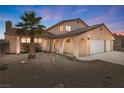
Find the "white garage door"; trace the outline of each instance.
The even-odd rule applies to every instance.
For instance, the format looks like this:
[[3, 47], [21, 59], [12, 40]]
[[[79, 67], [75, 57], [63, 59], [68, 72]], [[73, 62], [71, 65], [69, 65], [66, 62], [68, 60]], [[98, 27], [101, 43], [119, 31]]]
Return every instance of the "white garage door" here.
[[91, 55], [104, 52], [104, 40], [91, 40], [90, 43], [90, 53]]
[[110, 51], [111, 49], [111, 41], [110, 40], [106, 40], [106, 51]]

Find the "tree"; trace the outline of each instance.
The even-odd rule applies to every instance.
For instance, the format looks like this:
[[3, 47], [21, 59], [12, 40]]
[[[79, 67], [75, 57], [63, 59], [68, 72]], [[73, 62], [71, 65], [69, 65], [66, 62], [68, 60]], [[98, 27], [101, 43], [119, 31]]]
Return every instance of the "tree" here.
[[35, 13], [36, 12], [31, 11], [25, 12], [24, 15], [21, 16], [20, 19], [21, 17], [21, 22], [20, 22], [15, 26], [19, 28], [19, 31], [16, 33], [19, 35], [29, 35], [30, 37], [30, 43], [29, 54], [28, 58], [31, 59], [35, 58], [35, 54], [34, 43], [34, 38], [35, 34], [42, 34], [44, 31], [45, 26], [41, 24], [42, 17], [37, 17]]

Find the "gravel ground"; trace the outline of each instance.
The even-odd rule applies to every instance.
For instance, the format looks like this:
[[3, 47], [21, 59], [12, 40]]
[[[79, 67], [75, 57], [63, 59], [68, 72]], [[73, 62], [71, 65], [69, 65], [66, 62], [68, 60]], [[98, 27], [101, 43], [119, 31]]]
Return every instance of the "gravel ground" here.
[[[124, 66], [114, 64], [98, 60], [88, 61], [79, 61], [72, 59], [74, 58], [69, 58], [64, 56], [58, 55], [51, 53], [37, 53], [36, 55], [36, 59], [31, 60], [27, 60], [27, 54], [15, 55], [6, 55], [2, 57], [0, 57], [0, 64], [6, 63], [7, 65], [8, 63], [8, 69], [2, 72], [0, 72], [0, 87], [22, 87], [26, 88], [29, 87], [31, 88], [36, 87], [47, 88], [64, 87], [68, 88], [72, 87], [77, 88], [98, 87], [96, 88], [103, 87], [124, 87]], [[23, 60], [27, 62], [25, 64], [19, 63]]]

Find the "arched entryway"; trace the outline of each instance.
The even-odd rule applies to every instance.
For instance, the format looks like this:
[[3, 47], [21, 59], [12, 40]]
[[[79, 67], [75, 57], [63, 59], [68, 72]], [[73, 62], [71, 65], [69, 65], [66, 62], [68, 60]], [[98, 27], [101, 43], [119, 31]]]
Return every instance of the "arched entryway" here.
[[59, 52], [59, 40], [54, 40], [53, 45], [53, 51], [55, 52]]
[[86, 56], [87, 54], [88, 49], [87, 46], [87, 39], [86, 41], [83, 37], [81, 40], [80, 38], [79, 45], [79, 56]]
[[63, 42], [63, 47], [62, 45], [63, 51], [63, 53], [68, 54], [73, 54], [73, 43], [72, 39], [65, 39]]

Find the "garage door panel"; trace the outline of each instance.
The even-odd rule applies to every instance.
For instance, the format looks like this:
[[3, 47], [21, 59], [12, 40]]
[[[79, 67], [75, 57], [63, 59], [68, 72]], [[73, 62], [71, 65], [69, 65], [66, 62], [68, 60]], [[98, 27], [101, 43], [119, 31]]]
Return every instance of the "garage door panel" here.
[[91, 55], [104, 52], [104, 40], [91, 40], [90, 43], [90, 53]]

